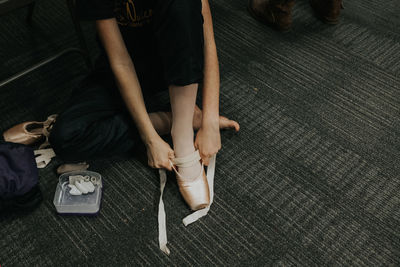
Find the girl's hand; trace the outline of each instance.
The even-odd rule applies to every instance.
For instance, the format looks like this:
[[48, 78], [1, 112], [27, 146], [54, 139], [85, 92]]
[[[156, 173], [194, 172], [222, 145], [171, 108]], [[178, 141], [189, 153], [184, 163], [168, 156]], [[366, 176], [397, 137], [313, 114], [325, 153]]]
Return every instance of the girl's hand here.
[[195, 141], [195, 148], [198, 149], [204, 165], [208, 166], [210, 158], [218, 152], [221, 148], [221, 140], [219, 126], [219, 121], [217, 120], [214, 122], [209, 121], [207, 122], [203, 122], [202, 126], [197, 133]]
[[174, 158], [174, 152], [171, 148], [168, 143], [165, 142], [162, 138], [158, 136], [152, 140], [146, 143], [147, 154], [148, 158], [148, 165], [153, 168], [159, 168], [157, 169], [163, 168], [172, 171], [172, 168], [170, 163], [169, 160]]

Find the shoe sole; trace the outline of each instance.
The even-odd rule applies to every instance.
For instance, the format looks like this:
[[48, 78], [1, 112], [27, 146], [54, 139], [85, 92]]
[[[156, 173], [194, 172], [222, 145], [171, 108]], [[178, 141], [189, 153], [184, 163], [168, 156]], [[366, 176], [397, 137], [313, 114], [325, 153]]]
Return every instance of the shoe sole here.
[[247, 9], [247, 10], [251, 17], [260, 22], [277, 30], [284, 33], [290, 31], [291, 27], [290, 25], [288, 28], [283, 28], [279, 27], [265, 19], [256, 15], [252, 9], [251, 7], [252, 1], [253, 0], [248, 0]]

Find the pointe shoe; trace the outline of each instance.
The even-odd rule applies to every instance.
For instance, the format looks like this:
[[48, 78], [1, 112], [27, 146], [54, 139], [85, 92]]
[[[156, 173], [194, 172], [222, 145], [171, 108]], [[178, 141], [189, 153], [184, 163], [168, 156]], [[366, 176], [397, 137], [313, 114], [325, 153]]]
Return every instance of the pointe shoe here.
[[[210, 158], [210, 163], [207, 169], [207, 174], [206, 179], [203, 164], [201, 172], [199, 176], [193, 179], [185, 179], [179, 174], [174, 165], [179, 166], [191, 166], [200, 160], [199, 150], [197, 150], [192, 154], [183, 158], [176, 158], [169, 163], [177, 174], [177, 179], [180, 191], [186, 201], [192, 210], [198, 210], [185, 217], [182, 221], [185, 226], [195, 222], [199, 219], [207, 215], [213, 202], [214, 196], [214, 180], [216, 155]], [[159, 169], [160, 181], [160, 198], [158, 212], [159, 245], [161, 251], [163, 251], [166, 255], [170, 255], [170, 251], [167, 245], [166, 217], [164, 203], [162, 199], [167, 180], [166, 169]]]
[[204, 171], [204, 167], [203, 162], [201, 166], [201, 171], [199, 175], [193, 178], [186, 178], [181, 175], [175, 167], [188, 167], [192, 166], [198, 162], [201, 158], [198, 149], [195, 152], [185, 157], [172, 159], [171, 164], [174, 171], [176, 172], [179, 189], [184, 199], [189, 206], [193, 210], [199, 210], [209, 206], [210, 202], [210, 198], [208, 181]]
[[18, 143], [28, 145], [32, 145], [43, 139], [44, 136], [47, 140], [41, 146], [41, 148], [48, 146], [48, 141], [47, 141], [51, 129], [55, 121], [57, 115], [50, 115], [46, 121], [42, 122], [33, 121], [31, 122], [25, 122], [14, 126], [3, 133], [4, 140], [8, 142]]

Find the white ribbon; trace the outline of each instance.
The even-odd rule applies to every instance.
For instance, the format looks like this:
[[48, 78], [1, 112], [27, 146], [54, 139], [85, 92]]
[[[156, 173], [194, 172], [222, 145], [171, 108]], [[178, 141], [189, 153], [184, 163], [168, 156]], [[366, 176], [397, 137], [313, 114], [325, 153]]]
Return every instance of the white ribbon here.
[[159, 205], [158, 216], [159, 236], [159, 246], [162, 251], [169, 256], [170, 252], [170, 251], [167, 246], [167, 242], [166, 223], [166, 217], [164, 205], [162, 198], [167, 179], [167, 177], [165, 169], [159, 169], [160, 181], [160, 192], [161, 192]]
[[51, 148], [47, 148], [49, 149], [42, 149], [36, 150], [34, 151], [34, 155], [37, 156], [35, 159], [37, 166], [37, 168], [44, 168], [50, 163], [51, 159], [55, 157], [56, 155], [53, 149]]
[[[160, 198], [158, 214], [159, 236], [159, 247], [166, 255], [170, 255], [170, 251], [167, 246], [166, 220], [166, 215], [163, 201], [162, 199], [165, 186], [167, 179], [167, 177], [165, 169], [159, 169], [160, 181]], [[185, 217], [182, 221], [185, 226], [186, 226], [196, 221], [207, 214], [213, 202], [214, 194], [214, 179], [216, 159], [216, 154], [210, 158], [209, 165], [207, 169], [207, 178], [209, 187], [210, 197], [210, 204], [205, 208], [197, 211]]]

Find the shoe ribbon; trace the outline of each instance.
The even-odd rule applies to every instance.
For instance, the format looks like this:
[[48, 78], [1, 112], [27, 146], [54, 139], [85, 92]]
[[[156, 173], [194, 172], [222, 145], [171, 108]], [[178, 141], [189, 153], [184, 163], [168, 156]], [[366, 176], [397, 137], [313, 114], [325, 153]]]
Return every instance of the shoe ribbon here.
[[[166, 216], [164, 204], [162, 198], [165, 187], [167, 180], [166, 169], [159, 169], [160, 183], [160, 197], [158, 215], [159, 240], [159, 247], [166, 255], [170, 255], [170, 251], [167, 246], [168, 240], [167, 242], [166, 221]], [[207, 178], [209, 187], [210, 197], [210, 204], [206, 208], [196, 211], [189, 215], [185, 217], [182, 221], [185, 226], [195, 222], [199, 219], [207, 214], [213, 202], [214, 194], [214, 176], [215, 172], [216, 154], [210, 158], [209, 165], [207, 169]]]
[[54, 114], [50, 116], [49, 116], [47, 120], [43, 123], [43, 128], [42, 133], [44, 137], [45, 135], [45, 141], [39, 147], [39, 149], [44, 149], [49, 147], [50, 145], [49, 141], [48, 139], [51, 131], [58, 115], [59, 114]]
[[43, 128], [42, 133], [45, 137], [45, 142], [40, 145], [38, 150], [34, 150], [35, 159], [37, 166], [37, 168], [45, 168], [56, 155], [54, 151], [50, 146], [50, 144], [48, 140], [50, 133], [55, 122], [57, 117], [57, 114], [52, 114], [54, 115], [49, 116], [47, 120], [43, 123]]

